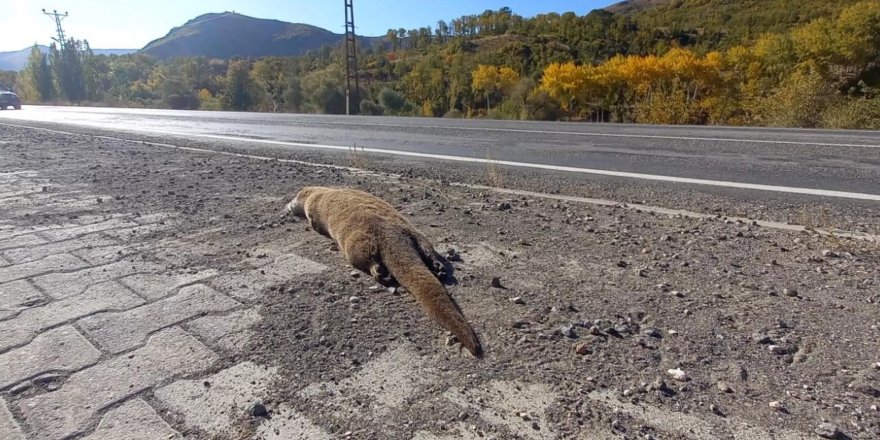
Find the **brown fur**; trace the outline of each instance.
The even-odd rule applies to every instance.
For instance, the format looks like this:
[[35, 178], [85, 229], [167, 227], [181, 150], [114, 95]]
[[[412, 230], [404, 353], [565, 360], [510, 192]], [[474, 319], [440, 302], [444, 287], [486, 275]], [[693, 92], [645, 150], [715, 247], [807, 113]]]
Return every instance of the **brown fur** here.
[[473, 330], [438, 278], [437, 273], [449, 263], [433, 249], [431, 242], [388, 203], [368, 193], [348, 188], [306, 187], [299, 191], [295, 199], [288, 204], [286, 211], [309, 221], [314, 230], [336, 241], [346, 260], [357, 269], [371, 275], [383, 285], [394, 279], [413, 294], [427, 314], [445, 329], [451, 332], [472, 355], [479, 357], [482, 353], [481, 345]]

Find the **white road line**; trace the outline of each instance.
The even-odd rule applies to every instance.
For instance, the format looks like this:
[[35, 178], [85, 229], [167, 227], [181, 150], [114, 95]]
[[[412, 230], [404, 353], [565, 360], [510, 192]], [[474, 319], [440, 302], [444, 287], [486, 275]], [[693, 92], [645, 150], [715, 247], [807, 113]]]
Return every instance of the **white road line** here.
[[[460, 162], [486, 164], [577, 173], [655, 181], [761, 191], [874, 201], [880, 202], [880, 195], [832, 190], [781, 186], [669, 176], [554, 165], [488, 159], [383, 149], [358, 147], [358, 152], [402, 156]], [[205, 134], [198, 134], [160, 130], [132, 128], [124, 130], [146, 133], [171, 136], [212, 139], [245, 143], [252, 143], [292, 147], [346, 151], [351, 151], [352, 147], [334, 145], [305, 143], [246, 138], [234, 136]], [[19, 127], [34, 128], [23, 125]]]

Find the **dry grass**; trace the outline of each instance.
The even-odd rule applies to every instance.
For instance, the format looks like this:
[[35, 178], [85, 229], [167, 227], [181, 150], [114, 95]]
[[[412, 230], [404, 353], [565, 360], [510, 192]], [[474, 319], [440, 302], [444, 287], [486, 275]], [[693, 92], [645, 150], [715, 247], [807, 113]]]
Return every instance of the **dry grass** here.
[[364, 147], [361, 147], [359, 151], [356, 142], [353, 146], [348, 149], [349, 155], [350, 166], [354, 168], [365, 169], [368, 164], [367, 155], [364, 150]]
[[501, 173], [498, 168], [496, 163], [491, 157], [490, 151], [487, 147], [486, 155], [486, 159], [488, 160], [486, 168], [486, 181], [488, 186], [499, 188], [503, 188], [503, 178]]

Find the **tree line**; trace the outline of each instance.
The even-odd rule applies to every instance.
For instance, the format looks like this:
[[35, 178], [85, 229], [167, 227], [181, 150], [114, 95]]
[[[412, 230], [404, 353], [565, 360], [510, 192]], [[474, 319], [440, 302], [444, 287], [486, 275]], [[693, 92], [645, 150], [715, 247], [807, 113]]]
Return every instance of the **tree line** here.
[[[573, 13], [520, 17], [507, 8], [436, 23], [436, 27], [390, 30], [382, 43], [358, 48], [362, 89], [354, 101], [362, 114], [657, 123], [795, 126], [846, 128], [880, 128], [880, 1], [844, 2], [836, 11], [782, 28], [748, 37], [742, 29], [709, 30], [647, 25], [636, 15], [595, 11], [581, 17]], [[118, 56], [93, 55], [87, 42], [71, 39], [61, 48], [52, 45], [47, 55], [34, 47], [25, 70], [12, 80], [28, 102], [92, 103], [116, 106], [344, 114], [345, 110], [345, 60], [342, 45], [327, 46], [298, 57], [220, 60], [200, 57], [161, 61], [142, 54]]]

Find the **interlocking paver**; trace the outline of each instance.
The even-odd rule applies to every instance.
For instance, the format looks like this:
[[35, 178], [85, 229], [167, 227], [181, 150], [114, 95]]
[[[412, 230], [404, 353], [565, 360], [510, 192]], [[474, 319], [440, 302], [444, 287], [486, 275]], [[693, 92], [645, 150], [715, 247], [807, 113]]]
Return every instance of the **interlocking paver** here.
[[46, 240], [34, 234], [27, 234], [25, 235], [21, 235], [6, 239], [0, 240], [0, 250], [35, 246], [46, 243]]
[[0, 319], [4, 319], [29, 306], [38, 302], [43, 299], [43, 295], [26, 280], [20, 280], [7, 283], [0, 284]]
[[138, 239], [145, 235], [164, 230], [169, 229], [171, 225], [163, 224], [148, 224], [144, 225], [141, 225], [104, 231], [104, 234], [116, 239], [125, 241]]
[[[250, 362], [243, 362], [209, 377], [196, 380], [181, 380], [154, 391], [155, 397], [167, 407], [181, 414], [187, 426], [201, 429], [211, 434], [219, 434], [231, 428], [236, 418], [245, 414], [253, 402], [264, 398], [271, 380], [276, 376], [276, 371]], [[211, 386], [205, 387], [206, 381]]]
[[47, 273], [69, 271], [79, 269], [87, 266], [86, 262], [70, 254], [57, 254], [38, 260], [20, 264], [17, 264], [0, 268], [0, 283], [3, 283]]
[[130, 274], [155, 272], [164, 269], [161, 265], [153, 263], [140, 261], [136, 262], [120, 261], [69, 273], [54, 273], [33, 278], [33, 282], [50, 296], [57, 299], [61, 299], [84, 292], [88, 286], [122, 277]]
[[198, 336], [212, 347], [216, 346], [224, 350], [234, 351], [243, 347], [253, 334], [252, 328], [261, 318], [256, 308], [237, 311], [226, 315], [210, 315], [194, 320], [186, 325], [187, 329]]
[[270, 263], [242, 274], [219, 277], [210, 283], [216, 287], [240, 299], [251, 300], [255, 298], [266, 288], [283, 282], [296, 275], [316, 274], [324, 271], [327, 267], [322, 264], [295, 254], [284, 254], [277, 257]]
[[18, 406], [37, 439], [53, 439], [64, 438], [83, 431], [92, 416], [106, 407], [143, 391], [161, 382], [177, 376], [192, 374], [203, 371], [217, 360], [217, 356], [193, 337], [179, 328], [169, 328], [152, 336], [144, 347], [85, 369], [71, 375], [58, 391], [20, 400]]
[[94, 265], [99, 265], [108, 264], [131, 256], [140, 252], [141, 247], [137, 245], [125, 244], [120, 245], [114, 245], [95, 247], [84, 248], [73, 252], [73, 254]]
[[25, 437], [20, 427], [14, 419], [12, 413], [10, 412], [4, 399], [0, 398], [0, 439], [7, 440], [25, 440]]
[[101, 353], [96, 349], [72, 326], [64, 326], [41, 334], [28, 344], [0, 355], [0, 388], [4, 388], [44, 372], [53, 371], [74, 371], [92, 364], [97, 361]]
[[205, 285], [194, 285], [183, 288], [177, 295], [123, 312], [111, 312], [92, 315], [79, 321], [82, 329], [104, 349], [112, 353], [117, 353], [135, 347], [143, 342], [149, 334], [157, 330], [205, 313], [225, 311], [240, 306], [238, 302]]
[[182, 438], [180, 434], [168, 425], [149, 404], [139, 398], [135, 398], [114, 409], [110, 410], [104, 415], [95, 431], [90, 435], [83, 440], [142, 440], [175, 439]]
[[181, 287], [191, 284], [216, 276], [218, 272], [214, 270], [205, 270], [197, 273], [172, 273], [150, 274], [137, 274], [123, 278], [119, 281], [133, 290], [143, 297], [149, 300], [155, 300], [165, 297], [178, 291]]
[[7, 250], [3, 252], [3, 256], [15, 263], [20, 263], [37, 260], [55, 254], [67, 253], [78, 250], [91, 247], [115, 245], [115, 241], [98, 234], [89, 235], [70, 240]]
[[309, 419], [288, 405], [282, 404], [277, 409], [271, 419], [264, 421], [257, 429], [254, 439], [261, 440], [281, 440], [298, 439], [321, 440], [329, 440], [333, 438], [328, 432], [312, 423]]
[[68, 240], [82, 235], [115, 229], [138, 226], [138, 224], [129, 220], [118, 218], [113, 218], [101, 222], [78, 226], [48, 230], [42, 232], [42, 235], [53, 241], [57, 241]]
[[15, 319], [0, 321], [0, 351], [28, 342], [40, 332], [46, 329], [96, 312], [108, 310], [126, 310], [145, 303], [142, 299], [114, 281], [110, 281], [91, 286], [82, 294], [49, 303], [45, 305], [24, 310]]

